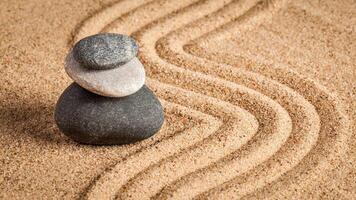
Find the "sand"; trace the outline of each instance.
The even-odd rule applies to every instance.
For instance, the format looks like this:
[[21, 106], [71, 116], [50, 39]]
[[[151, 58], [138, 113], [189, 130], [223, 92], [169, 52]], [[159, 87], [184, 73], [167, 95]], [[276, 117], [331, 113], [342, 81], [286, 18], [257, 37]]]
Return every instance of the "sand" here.
[[[354, 199], [356, 195], [356, 139], [354, 134], [356, 111], [356, 86], [355, 45], [356, 5], [352, 0], [333, 1], [301, 0], [238, 0], [159, 0], [83, 1], [8, 0], [0, 2], [0, 142], [0, 199], [197, 199]], [[166, 119], [162, 130], [153, 137], [135, 144], [119, 146], [90, 146], [77, 144], [60, 133], [53, 120], [53, 112], [56, 101], [61, 93], [72, 81], [64, 71], [64, 58], [75, 42], [84, 37], [99, 32], [112, 32], [128, 34], [136, 39], [140, 47], [139, 58], [144, 65], [147, 75], [146, 83], [160, 99], [165, 109]]]

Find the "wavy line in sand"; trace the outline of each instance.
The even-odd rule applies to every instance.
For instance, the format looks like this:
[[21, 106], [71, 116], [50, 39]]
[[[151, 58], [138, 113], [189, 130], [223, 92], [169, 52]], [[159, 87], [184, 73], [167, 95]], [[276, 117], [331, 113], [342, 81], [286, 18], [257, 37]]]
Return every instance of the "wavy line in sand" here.
[[[298, 184], [294, 184], [289, 190], [297, 189], [308, 181], [308, 176], [302, 171], [314, 169], [312, 164], [307, 163], [319, 163], [314, 168], [326, 172], [328, 168], [333, 168], [331, 162], [335, 167], [335, 161], [345, 153], [347, 149], [347, 141], [351, 134], [349, 121], [346, 115], [342, 104], [336, 96], [327, 91], [327, 89], [314, 81], [294, 72], [287, 68], [278, 66], [274, 64], [264, 65], [255, 65], [252, 70], [259, 73], [276, 80], [302, 93], [316, 108], [321, 115], [321, 125], [320, 138], [317, 144], [303, 161], [298, 166], [295, 170], [288, 173], [294, 178], [287, 177], [274, 186], [274, 191], [289, 185], [290, 180], [298, 180]], [[197, 47], [197, 44], [190, 44], [186, 46], [185, 50], [199, 57], [204, 56], [205, 59], [213, 60], [220, 63], [223, 62], [220, 58], [227, 55], [219, 54], [214, 54], [205, 49]], [[248, 63], [241, 58], [237, 59], [232, 56], [228, 57], [234, 61], [227, 63], [233, 65], [241, 65], [241, 63], [245, 63], [251, 67], [250, 63], [266, 63], [266, 60], [261, 60], [259, 57], [248, 55], [244, 52], [240, 52], [241, 56], [253, 61]], [[225, 27], [235, 27], [230, 30], [221, 30], [220, 33], [229, 32], [238, 32], [242, 30], [241, 21], [236, 21], [235, 25], [230, 25]], [[239, 185], [237, 179], [235, 185], [230, 185], [230, 191], [232, 195], [236, 194], [232, 191]], [[265, 189], [257, 195], [252, 197], [263, 197], [269, 192]], [[314, 178], [319, 181], [324, 177], [314, 171]], [[228, 186], [224, 185], [216, 189], [214, 193], [221, 193], [221, 189]], [[221, 34], [215, 33], [216, 38], [222, 38]], [[331, 150], [329, 146], [335, 147]], [[241, 182], [246, 177], [239, 180]], [[322, 174], [326, 177], [327, 173]], [[207, 39], [205, 37], [202, 42]], [[271, 73], [271, 69], [275, 71]], [[294, 154], [291, 150], [290, 154]], [[258, 173], [256, 169], [255, 175]], [[298, 175], [303, 174], [303, 176]]]
[[175, 42], [175, 44], [176, 44], [176, 43]]
[[[157, 36], [158, 33], [156, 33], [154, 32], [147, 35], [154, 35]], [[147, 40], [142, 39], [143, 41], [147, 41]], [[146, 44], [146, 45], [143, 46], [150, 46]], [[184, 21], [184, 20], [179, 20], [179, 21]], [[162, 28], [164, 25], [162, 25], [162, 27], [159, 27]], [[151, 46], [154, 46], [154, 45], [151, 45]], [[133, 192], [130, 193], [133, 194]], [[150, 51], [152, 52], [153, 50]], [[318, 123], [315, 123], [318, 124]], [[316, 138], [314, 137], [314, 138]], [[257, 154], [258, 155], [258, 153]], [[142, 183], [141, 184], [142, 185]], [[162, 30], [162, 29], [161, 29]], [[312, 121], [312, 120], [311, 121]], [[316, 131], [317, 132], [317, 131]], [[315, 134], [314, 134], [315, 135]]]
[[[325, 90], [319, 88], [315, 91], [315, 82], [306, 78], [302, 82], [299, 78], [299, 74], [291, 73], [287, 76], [285, 68], [281, 68], [280, 72], [276, 71], [279, 75], [273, 74], [274, 79], [278, 79], [285, 84], [293, 84], [297, 87], [306, 88], [310, 88], [308, 92], [303, 91], [308, 100], [312, 102], [319, 114], [321, 113], [320, 119], [321, 119], [319, 138], [315, 146], [301, 162], [296, 164], [299, 166], [286, 171], [288, 174], [274, 182], [274, 184], [269, 184], [270, 187], [263, 190], [256, 196], [249, 196], [252, 197], [265, 197], [271, 193], [272, 187], [274, 191], [283, 190], [287, 189], [293, 192], [293, 195], [301, 194], [301, 187], [308, 184], [314, 179], [315, 184], [321, 183], [323, 178], [328, 177], [327, 169], [328, 167], [330, 171], [342, 157], [342, 155], [348, 150], [347, 141], [351, 133], [349, 120], [345, 113], [343, 106], [338, 99]], [[231, 195], [235, 195], [234, 188], [242, 184], [238, 182], [245, 182], [247, 178], [246, 176], [231, 182], [229, 187]], [[266, 170], [268, 165], [272, 169], [279, 165], [279, 163], [274, 163], [277, 165], [271, 165], [271, 163], [266, 163], [265, 167], [263, 166], [253, 171], [255, 172], [247, 176], [258, 176], [262, 169]], [[286, 156], [285, 154], [289, 154], [291, 157], [295, 156], [294, 147], [286, 147], [286, 149], [280, 149], [286, 153], [280, 157]], [[225, 185], [213, 191], [217, 194], [221, 192], [222, 187], [229, 188]], [[292, 139], [286, 143], [291, 143], [295, 142]]]
[[[213, 133], [216, 140], [226, 140], [231, 141], [227, 148], [234, 148], [246, 142], [251, 136], [255, 134], [257, 127], [257, 123], [254, 117], [245, 111], [228, 103], [206, 96], [197, 94], [160, 83], [156, 83], [150, 80], [149, 84], [151, 87], [156, 89], [159, 95], [164, 94], [165, 98], [172, 100], [173, 99], [181, 104], [187, 103], [191, 109], [207, 109], [204, 111], [216, 117], [221, 118], [225, 125], [218, 130], [216, 129], [211, 131], [207, 130], [201, 130], [200, 137], [197, 135], [193, 137], [186, 134], [180, 137], [173, 137], [174, 141], [170, 140], [161, 141], [161, 143], [147, 149], [143, 152], [129, 158], [123, 162], [117, 164], [110, 173], [106, 174], [106, 178], [99, 180], [97, 184], [89, 194], [89, 198], [102, 197], [103, 194], [109, 194], [110, 191], [106, 190], [109, 188], [116, 188], [123, 184], [133, 176], [151, 165], [166, 157], [179, 153], [181, 149], [192, 145], [199, 151], [198, 144], [202, 144], [206, 145], [206, 141], [210, 141]], [[210, 152], [211, 156], [215, 157], [217, 152]], [[219, 143], [214, 145], [213, 141], [208, 143], [212, 145], [211, 149]], [[139, 195], [143, 195], [142, 191]], [[151, 158], [153, 153], [154, 158]], [[98, 193], [98, 196], [93, 195]], [[109, 195], [110, 196], [116, 192]]]
[[[79, 24], [80, 26], [79, 27], [74, 34], [74, 36], [71, 42], [71, 45], [83, 38], [90, 35], [96, 34], [102, 30], [112, 22], [128, 11], [136, 8], [152, 1], [154, 0], [139, 0], [131, 1], [125, 0], [121, 0], [108, 6], [98, 12], [87, 18]], [[101, 20], [96, 20], [96, 19], [100, 19]]]
[[97, 180], [101, 179], [103, 175], [112, 169], [118, 162], [122, 162], [124, 160], [128, 157], [132, 156], [141, 152], [146, 148], [154, 146], [162, 141], [170, 139], [178, 135], [187, 134], [198, 134], [200, 130], [204, 130], [208, 127], [213, 127], [217, 125], [223, 123], [219, 120], [209, 115], [200, 112], [193, 109], [189, 109], [180, 105], [166, 101], [161, 99], [162, 106], [164, 107], [164, 111], [167, 115], [166, 120], [172, 123], [172, 119], [167, 119], [168, 115], [173, 115], [178, 116], [178, 120], [182, 119], [185, 121], [174, 122], [175, 126], [184, 123], [184, 127], [173, 128], [165, 122], [161, 129], [155, 136], [138, 143], [127, 145], [128, 151], [117, 160], [117, 162], [110, 165], [105, 168], [101, 174], [98, 174], [80, 194], [78, 199], [85, 199], [88, 193], [95, 184]]
[[[278, 139], [282, 138], [285, 139], [287, 137], [277, 137]], [[278, 143], [276, 144], [280, 144], [277, 142], [276, 141], [279, 141], [277, 140], [275, 141], [274, 142]], [[278, 145], [275, 146], [277, 146], [276, 150], [277, 148], [278, 150]]]
[[[244, 138], [239, 137], [239, 134], [234, 131], [234, 127], [246, 130], [243, 126], [246, 122], [238, 122], [233, 118], [226, 128], [226, 129], [215, 132], [211, 137], [188, 148], [173, 156], [164, 158], [165, 159], [151, 166], [138, 174], [134, 177], [119, 190], [119, 197], [123, 199], [132, 198], [144, 198], [154, 194], [161, 189], [161, 187], [175, 179], [176, 177], [198, 169], [225, 156], [226, 153], [234, 151], [247, 142]], [[278, 149], [281, 144], [288, 138], [291, 129], [291, 125], [289, 117], [285, 110], [278, 110], [278, 107], [269, 111], [271, 105], [255, 105], [260, 111], [254, 111], [254, 114], [258, 114], [259, 122], [262, 117], [262, 122], [268, 124], [260, 128], [257, 133], [258, 137], [265, 137], [267, 144], [264, 146], [268, 146], [272, 149]], [[139, 193], [133, 192], [126, 192], [125, 187], [130, 186], [130, 182], [140, 176], [146, 177], [139, 183], [148, 186]], [[223, 103], [226, 104], [218, 108], [210, 107], [212, 110], [217, 109], [225, 112], [229, 111], [232, 116], [236, 111], [231, 109], [233, 105], [227, 103]], [[198, 102], [194, 105], [197, 100], [189, 103], [187, 99], [183, 99], [178, 103], [182, 104], [186, 101], [190, 105], [199, 106], [204, 106], [202, 102]], [[167, 87], [166, 91], [163, 91], [165, 95], [173, 95], [178, 92], [173, 88]], [[159, 173], [159, 180], [156, 180], [154, 185], [149, 184], [151, 180]], [[195, 95], [200, 99], [205, 98], [206, 101], [210, 98], [199, 95]], [[250, 97], [241, 99], [241, 102], [253, 99]], [[268, 156], [268, 152], [264, 155], [258, 155], [259, 158]], [[253, 94], [243, 93], [239, 93], [242, 95], [249, 95], [253, 96]], [[176, 97], [176, 99], [180, 99], [183, 97]], [[186, 98], [191, 98], [189, 94]], [[286, 126], [286, 128], [281, 128], [282, 126]], [[169, 173], [173, 171], [175, 173]]]
[[[282, 139], [283, 141], [283, 138], [287, 138], [286, 137], [282, 137]], [[288, 133], [288, 129], [286, 129], [287, 131]], [[280, 143], [276, 143], [278, 144]], [[289, 118], [289, 117], [288, 116], [288, 118]], [[278, 131], [277, 130], [277, 132], [278, 132]], [[287, 136], [288, 138], [288, 135]], [[277, 146], [278, 146], [279, 145], [277, 145]]]
[[[100, 177], [91, 188], [89, 188], [85, 197], [89, 199], [111, 199], [116, 192], [117, 187], [116, 186], [122, 184], [120, 183], [126, 179], [125, 175], [130, 176], [130, 174], [134, 174], [142, 168], [152, 162], [156, 162], [160, 157], [161, 154], [171, 154], [188, 145], [204, 138], [218, 130], [221, 125], [222, 127], [222, 121], [214, 117], [192, 109], [188, 109], [180, 105], [165, 101], [161, 99], [164, 106], [172, 105], [180, 109], [180, 111], [190, 112], [189, 115], [200, 120], [201, 123], [182, 133], [173, 135], [149, 146], [145, 149], [128, 156], [124, 160], [120, 161], [111, 169]], [[174, 141], [179, 142], [179, 144], [174, 143]]]
[[[286, 68], [287, 64], [277, 67], [277, 63], [270, 65], [257, 65], [253, 66], [249, 65], [250, 69], [270, 77], [286, 85], [290, 85], [301, 91], [308, 101], [312, 102], [319, 114], [321, 113], [321, 127], [319, 139], [316, 145], [297, 167], [295, 167], [286, 175], [277, 181], [268, 188], [261, 191], [254, 196], [249, 197], [264, 197], [271, 192], [272, 186], [274, 191], [283, 191], [287, 189], [293, 193], [292, 195], [300, 195], [301, 187], [308, 185], [313, 181], [317, 184], [322, 182], [321, 180], [328, 177], [328, 171], [332, 170], [342, 158], [348, 148], [347, 142], [350, 137], [351, 131], [349, 119], [345, 113], [344, 107], [339, 99], [325, 88], [314, 81], [306, 77], [300, 80], [301, 75], [297, 73], [293, 72]], [[249, 57], [249, 55], [244, 55], [245, 58], [251, 58], [255, 64], [258, 59], [261, 63], [265, 62], [269, 63], [269, 61]], [[236, 58], [230, 57], [231, 61], [237, 63], [245, 62], [243, 58]], [[230, 189], [231, 191], [237, 186], [239, 181], [241, 182], [243, 178], [241, 178], [234, 186], [231, 182]], [[194, 50], [197, 55], [202, 55], [202, 53], [208, 53], [205, 50], [199, 51]], [[271, 67], [275, 69], [274, 73], [270, 72]], [[290, 149], [290, 154], [293, 154], [292, 149]], [[221, 192], [216, 188], [216, 193]], [[305, 171], [311, 171], [306, 174]], [[219, 188], [227, 187], [226, 185]], [[214, 55], [218, 57], [222, 55]], [[209, 59], [212, 59], [211, 54]], [[293, 179], [293, 184], [290, 183]], [[304, 88], [310, 88], [307, 90]]]

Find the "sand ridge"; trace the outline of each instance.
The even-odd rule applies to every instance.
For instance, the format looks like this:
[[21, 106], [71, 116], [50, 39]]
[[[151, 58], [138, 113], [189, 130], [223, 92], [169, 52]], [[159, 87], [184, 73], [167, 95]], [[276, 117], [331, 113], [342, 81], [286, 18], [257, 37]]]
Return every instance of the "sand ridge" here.
[[[294, 58], [288, 63], [279, 60], [258, 45], [236, 47], [229, 42], [246, 38], [261, 34], [274, 38], [276, 50], [280, 45], [283, 53], [288, 44], [298, 51], [305, 50], [303, 45], [293, 45], [289, 39], [279, 40], [274, 37], [277, 33], [265, 28], [272, 22], [280, 20], [284, 13], [301, 12], [302, 8], [319, 16], [330, 16], [324, 12], [301, 2], [294, 4], [286, 0], [246, 1], [212, 0], [158, 0], [136, 1], [122, 0], [103, 9], [81, 23], [70, 43], [71, 45], [82, 37], [99, 32], [115, 32], [129, 34], [137, 40], [140, 46], [139, 57], [145, 67], [148, 77], [147, 83], [161, 99], [166, 111], [174, 114], [183, 113], [193, 121], [190, 126], [167, 136], [172, 121], [167, 121], [162, 131], [139, 149], [127, 154], [121, 159], [114, 159], [105, 169], [90, 180], [82, 190], [76, 192], [81, 199], [139, 199], [143, 198], [164, 199], [194, 199], [276, 198], [333, 198], [341, 196], [346, 199], [351, 199], [355, 192], [341, 189], [336, 185], [324, 185], [332, 182], [332, 177], [348, 155], [349, 149], [348, 144], [351, 137], [351, 124], [344, 103], [333, 93], [316, 81], [294, 70], [293, 64], [300, 65]], [[336, 28], [344, 29], [344, 22]], [[326, 18], [327, 23], [334, 19]], [[343, 55], [347, 62], [347, 55]], [[321, 44], [325, 41], [317, 41]]]
[[[170, 21], [173, 17], [169, 16], [169, 17], [164, 16], [163, 13], [159, 13], [163, 15], [163, 18], [158, 20], [157, 22], [152, 23], [158, 31], [159, 32], [149, 32], [151, 27], [148, 26], [150, 25], [145, 25], [143, 29], [143, 30], [148, 37], [149, 38], [144, 38], [143, 34], [142, 36], [142, 31], [135, 33], [132, 34], [135, 38], [138, 38], [138, 40], [143, 42], [143, 46], [156, 48], [157, 49], [151, 49], [147, 50], [147, 54], [150, 55], [157, 50], [162, 54], [160, 56], [165, 58], [166, 59], [173, 59], [174, 63], [178, 66], [184, 65], [185, 66], [189, 66], [190, 69], [193, 66], [191, 62], [186, 62], [192, 60], [191, 58], [184, 57], [184, 52], [182, 57], [178, 57], [182, 54], [177, 53], [177, 51], [171, 53], [173, 48], [175, 51], [176, 49], [180, 50], [184, 50], [181, 47], [185, 46], [184, 41], [188, 41], [192, 40], [192, 34], [190, 33], [199, 33], [199, 31], [189, 30], [185, 32], [186, 34], [180, 32], [173, 36], [170, 37], [174, 39], [171, 39], [170, 44], [162, 44], [162, 42], [160, 41], [165, 40], [167, 40], [159, 34], [165, 35], [169, 35], [169, 32], [167, 33], [161, 33], [166, 30], [169, 31], [169, 26], [179, 26], [179, 23], [171, 23]], [[252, 25], [255, 25], [253, 21], [253, 20], [257, 20], [254, 18], [259, 18], [262, 12], [262, 15], [265, 11], [266, 13], [265, 8], [272, 7], [272, 9], [274, 9], [284, 2], [277, 2], [280, 4], [277, 4], [271, 5], [275, 2], [271, 2], [267, 1], [269, 2], [259, 2], [255, 3], [255, 5], [252, 4], [253, 7], [249, 9], [246, 13], [242, 12], [241, 16], [236, 16], [242, 18], [248, 18], [250, 14], [251, 15], [252, 15], [254, 19], [249, 21], [252, 21]], [[209, 15], [213, 11], [209, 11], [208, 6], [209, 6], [209, 2], [205, 2], [199, 7], [201, 2], [196, 3], [192, 5], [192, 6], [185, 8], [182, 9], [177, 12], [177, 10], [173, 15], [174, 17], [178, 15], [183, 15], [181, 19], [176, 19], [176, 21], [181, 22], [184, 24], [186, 24], [188, 20], [188, 17], [190, 21], [193, 15], [194, 17], [194, 10], [190, 12], [187, 12], [186, 19], [184, 15], [184, 11], [188, 10], [192, 7], [196, 6], [196, 10], [206, 10]], [[129, 18], [131, 13], [130, 12], [124, 16], [119, 21], [123, 23], [123, 24], [118, 23], [120, 22], [111, 23], [111, 25], [106, 27], [104, 30], [107, 31], [113, 30], [116, 31], [120, 30], [124, 30], [124, 28], [120, 28], [120, 24], [121, 25], [127, 30], [127, 26], [124, 22], [131, 21], [127, 18]], [[310, 127], [311, 130], [307, 130], [312, 132], [315, 133], [311, 135], [313, 139], [312, 140], [308, 139], [305, 141], [309, 143], [309, 145], [305, 146], [303, 150], [304, 154], [308, 153], [310, 149], [315, 145], [313, 144], [317, 141], [319, 128], [318, 127], [312, 128]], [[315, 125], [319, 124], [319, 117], [317, 114], [313, 113], [314, 114], [311, 114], [310, 121], [304, 122], [308, 125], [311, 126]], [[131, 193], [129, 191], [130, 196], [125, 196], [125, 190], [120, 190], [120, 192], [118, 192], [121, 196], [122, 198], [135, 197], [131, 195], [133, 194], [138, 194], [138, 189], [133, 188]], [[304, 99], [306, 105], [310, 105], [310, 108], [306, 108], [305, 111], [306, 113], [310, 113], [310, 110], [315, 110], [313, 106], [308, 103], [304, 98], [300, 98], [299, 100], [296, 100], [296, 102], [303, 102]], [[139, 7], [134, 13], [132, 17], [133, 18], [137, 18], [135, 14], [139, 15], [140, 11], [140, 9], [144, 10], [145, 7]], [[246, 2], [240, 3], [242, 4], [233, 2], [232, 5], [236, 5], [240, 8], [244, 6], [248, 7]], [[201, 179], [199, 179], [200, 181], [196, 183], [194, 188], [201, 187], [207, 187], [207, 184], [198, 184], [201, 183]], [[204, 13], [200, 13], [196, 12], [197, 18], [207, 15]], [[131, 185], [127, 186], [122, 186], [125, 187], [135, 187], [133, 186], [135, 182], [132, 179], [129, 184]], [[216, 9], [217, 5], [213, 4], [217, 2], [211, 2], [212, 6], [209, 8]], [[186, 189], [190, 187], [191, 187], [191, 185], [187, 185], [186, 181], [184, 184], [181, 184], [186, 186]], [[229, 13], [225, 10], [220, 12], [226, 14], [228, 17]], [[221, 69], [221, 66], [213, 66], [214, 69]], [[273, 90], [270, 92], [274, 93], [280, 89], [278, 88]], [[166, 5], [158, 2], [157, 3], [160, 7]], [[155, 1], [151, 4], [145, 5], [146, 6], [154, 6]], [[148, 42], [149, 41], [153, 41], [153, 45], [151, 44], [144, 44]], [[164, 48], [165, 46], [169, 46], [171, 44], [171, 49]], [[153, 35], [159, 39], [150, 39]], [[299, 133], [300, 130], [296, 129], [294, 130], [296, 130], [295, 134]], [[267, 11], [267, 15], [271, 15], [271, 11]], [[141, 12], [148, 16], [147, 12], [141, 11]], [[169, 22], [165, 23], [164, 24], [165, 17], [169, 20], [165, 20]], [[144, 57], [143, 58], [141, 57], [144, 61], [145, 61], [149, 60]], [[202, 63], [206, 65], [208, 63], [204, 60]], [[146, 176], [148, 172], [144, 172], [146, 173], [140, 173]], [[166, 192], [161, 193], [166, 195], [168, 190], [165, 190]], [[165, 183], [167, 182], [163, 183], [161, 187], [162, 187], [168, 183]], [[222, 2], [222, 4], [224, 7], [226, 2]], [[155, 58], [155, 59], [154, 63], [157, 60], [159, 60], [159, 58]], [[205, 22], [210, 20], [208, 19], [204, 19]], [[161, 42], [156, 45], [156, 41], [157, 41]], [[160, 166], [164, 171], [165, 169], [166, 168]], [[126, 33], [130, 34], [132, 32], [128, 31]], [[150, 178], [146, 177], [146, 180], [150, 180]], [[202, 88], [199, 88], [200, 93], [202, 90]], [[172, 179], [174, 180], [178, 178], [179, 178], [179, 176], [175, 178]], [[157, 13], [153, 13], [152, 15], [157, 15]], [[188, 195], [184, 192], [183, 192], [183, 195]], [[305, 118], [305, 116], [304, 116], [299, 119], [301, 119]], [[180, 42], [184, 43], [180, 46]], [[260, 85], [264, 85], [262, 81]], [[296, 95], [288, 95], [293, 97]], [[140, 185], [144, 185], [144, 183], [140, 183]], [[232, 12], [236, 10], [232, 9], [231, 9]], [[157, 192], [157, 191], [153, 193], [154, 194], [158, 193]], [[217, 28], [213, 26], [214, 30], [215, 29]], [[203, 7], [207, 5], [207, 8]], [[195, 27], [201, 27], [199, 25]], [[194, 68], [195, 71], [198, 68]], [[303, 157], [303, 153], [301, 157], [302, 159]], [[176, 185], [177, 183], [173, 184], [171, 185]], [[236, 194], [232, 195], [236, 197]], [[185, 65], [184, 64], [184, 63], [189, 63]], [[236, 162], [240, 165], [241, 163]], [[172, 28], [173, 30], [177, 28]], [[206, 69], [208, 67], [203, 67]], [[305, 115], [309, 117], [310, 115]], [[206, 177], [206, 172], [205, 174], [205, 179]], [[189, 27], [192, 29], [192, 26]], [[255, 80], [254, 84], [257, 81]], [[186, 191], [187, 190], [183, 190], [181, 191]], [[264, 17], [265, 20], [265, 16], [261, 16]], [[210, 54], [206, 54], [204, 55], [208, 55]], [[217, 73], [219, 72], [215, 72], [213, 73]], [[203, 76], [205, 75], [201, 75], [199, 76]], [[293, 91], [289, 93], [293, 93]], [[276, 170], [276, 172], [278, 171], [280, 170]], [[184, 179], [185, 181], [188, 179]], [[224, 182], [224, 178], [222, 181]], [[217, 182], [215, 179], [215, 183]], [[170, 8], [169, 6], [166, 7]], [[270, 85], [267, 86], [270, 87]], [[193, 193], [190, 194], [193, 195]], [[162, 1], [165, 2], [167, 1]], [[151, 16], [154, 17], [156, 16]], [[151, 17], [150, 20], [152, 19]], [[149, 31], [146, 30], [148, 29]], [[150, 172], [153, 173], [155, 172]], [[170, 187], [165, 187], [168, 188]], [[187, 197], [189, 196], [184, 196]]]

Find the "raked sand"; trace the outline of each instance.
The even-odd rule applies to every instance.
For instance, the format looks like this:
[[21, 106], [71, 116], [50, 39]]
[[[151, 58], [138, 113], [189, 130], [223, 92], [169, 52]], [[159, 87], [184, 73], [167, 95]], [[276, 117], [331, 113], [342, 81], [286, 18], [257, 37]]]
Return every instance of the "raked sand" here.
[[[356, 195], [356, 141], [355, 137], [356, 79], [356, 3], [352, 0], [298, 0], [294, 1], [282, 0], [156, 0], [86, 1], [6, 0], [0, 3], [0, 199], [235, 199], [354, 199]], [[81, 38], [99, 32], [113, 32], [131, 35], [139, 44], [139, 58], [144, 65], [148, 77], [146, 83], [159, 97], [165, 109], [166, 120], [161, 131], [153, 137], [135, 144], [120, 146], [89, 146], [77, 144], [60, 133], [53, 119], [54, 106], [59, 95], [72, 81], [64, 72], [63, 60], [73, 44]]]

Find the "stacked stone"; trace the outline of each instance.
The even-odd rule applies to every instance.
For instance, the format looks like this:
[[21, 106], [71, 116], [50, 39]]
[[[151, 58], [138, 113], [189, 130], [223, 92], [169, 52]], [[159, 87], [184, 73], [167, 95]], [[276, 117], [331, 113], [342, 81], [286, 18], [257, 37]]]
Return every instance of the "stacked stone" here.
[[65, 62], [65, 69], [67, 73], [74, 81], [63, 93], [58, 100], [55, 111], [55, 120], [60, 130], [67, 136], [80, 143], [101, 145], [116, 144], [123, 144], [135, 142], [149, 137], [156, 133], [162, 126], [164, 119], [162, 107], [159, 101], [150, 89], [144, 85], [145, 79], [145, 72], [143, 66], [136, 56], [138, 49], [136, 42], [131, 38], [124, 35], [109, 33], [105, 33], [86, 37], [78, 42], [67, 56]]

